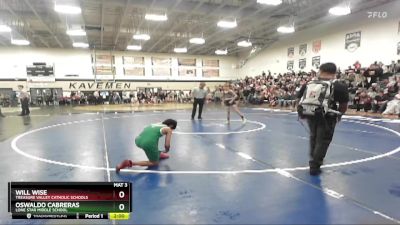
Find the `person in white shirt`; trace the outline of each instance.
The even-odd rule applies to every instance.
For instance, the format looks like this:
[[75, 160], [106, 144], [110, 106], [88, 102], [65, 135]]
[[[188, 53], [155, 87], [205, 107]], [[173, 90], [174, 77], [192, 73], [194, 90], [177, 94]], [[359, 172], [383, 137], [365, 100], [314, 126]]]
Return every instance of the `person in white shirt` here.
[[400, 94], [396, 94], [393, 100], [392, 100], [388, 102], [386, 110], [381, 114], [386, 115], [400, 115]]
[[20, 115], [21, 116], [26, 116], [30, 114], [29, 105], [29, 100], [30, 96], [28, 92], [23, 89], [24, 87], [23, 85], [19, 85], [18, 87], [19, 91], [20, 92], [19, 97], [21, 104], [22, 111]]
[[194, 99], [193, 104], [193, 106], [191, 118], [193, 120], [196, 114], [197, 109], [197, 105], [199, 105], [199, 109], [198, 118], [200, 121], [202, 118], [202, 113], [203, 107], [206, 97], [208, 93], [206, 89], [204, 87], [207, 85], [203, 82], [201, 82], [198, 88], [194, 88], [192, 92], [192, 98]]

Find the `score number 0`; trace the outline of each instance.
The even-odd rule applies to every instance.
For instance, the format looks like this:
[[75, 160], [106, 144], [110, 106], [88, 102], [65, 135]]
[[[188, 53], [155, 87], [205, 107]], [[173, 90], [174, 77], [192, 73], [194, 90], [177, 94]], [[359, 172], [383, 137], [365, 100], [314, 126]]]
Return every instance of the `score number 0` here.
[[[122, 199], [126, 196], [125, 195], [124, 191], [120, 191], [118, 195], [120, 199]], [[125, 209], [125, 205], [123, 204], [119, 204], [119, 210], [123, 211]]]

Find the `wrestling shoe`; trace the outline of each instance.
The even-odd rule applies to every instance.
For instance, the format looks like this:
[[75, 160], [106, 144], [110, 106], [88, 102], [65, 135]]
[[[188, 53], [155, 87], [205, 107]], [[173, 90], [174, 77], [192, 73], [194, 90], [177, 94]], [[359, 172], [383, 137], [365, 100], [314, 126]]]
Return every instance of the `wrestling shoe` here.
[[133, 164], [131, 160], [124, 160], [123, 162], [116, 166], [116, 171], [118, 174], [120, 170], [128, 167], [132, 167]]
[[169, 158], [169, 154], [164, 152], [160, 152], [160, 159], [168, 159]]

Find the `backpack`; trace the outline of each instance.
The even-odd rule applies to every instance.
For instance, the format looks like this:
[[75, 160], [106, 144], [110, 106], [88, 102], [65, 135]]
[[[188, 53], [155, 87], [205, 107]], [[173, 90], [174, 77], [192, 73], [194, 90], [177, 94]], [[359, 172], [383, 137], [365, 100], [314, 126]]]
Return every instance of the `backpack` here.
[[328, 112], [331, 105], [333, 101], [333, 83], [330, 81], [313, 80], [308, 83], [305, 89], [302, 97], [299, 103], [297, 110], [300, 117], [307, 116], [324, 116]]

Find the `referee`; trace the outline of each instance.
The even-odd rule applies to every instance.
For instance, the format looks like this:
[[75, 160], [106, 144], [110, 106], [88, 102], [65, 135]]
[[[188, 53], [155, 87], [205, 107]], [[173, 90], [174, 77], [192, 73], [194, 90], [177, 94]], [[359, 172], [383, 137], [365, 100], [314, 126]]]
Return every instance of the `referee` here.
[[[349, 94], [347, 85], [337, 81], [337, 82], [334, 81], [337, 70], [336, 65], [332, 63], [325, 63], [320, 66], [318, 80], [323, 81], [329, 81], [333, 87], [333, 98], [330, 103], [329, 108], [333, 111], [329, 111], [324, 115], [310, 117], [306, 118], [308, 122], [310, 133], [310, 159], [309, 163], [310, 169], [310, 175], [315, 176], [319, 175], [322, 172], [320, 168], [322, 165], [328, 149], [333, 137], [336, 125], [341, 119], [341, 115], [345, 114], [349, 99]], [[298, 99], [301, 99], [305, 91], [307, 85], [303, 85], [298, 94]], [[334, 111], [339, 111], [341, 114], [334, 113]]]
[[21, 104], [22, 111], [20, 115], [21, 116], [28, 116], [30, 114], [29, 105], [29, 99], [30, 97], [28, 92], [23, 89], [24, 87], [23, 85], [19, 85], [18, 88], [20, 92], [19, 97]]
[[207, 95], [208, 94], [206, 89], [204, 87], [207, 85], [203, 82], [201, 82], [198, 88], [194, 88], [192, 92], [192, 97], [194, 98], [193, 107], [191, 118], [193, 120], [196, 114], [197, 106], [198, 104], [199, 106], [199, 110], [198, 119], [200, 120], [202, 119], [201, 115], [202, 115], [203, 106]]

